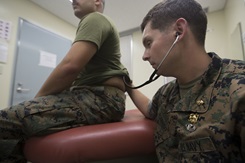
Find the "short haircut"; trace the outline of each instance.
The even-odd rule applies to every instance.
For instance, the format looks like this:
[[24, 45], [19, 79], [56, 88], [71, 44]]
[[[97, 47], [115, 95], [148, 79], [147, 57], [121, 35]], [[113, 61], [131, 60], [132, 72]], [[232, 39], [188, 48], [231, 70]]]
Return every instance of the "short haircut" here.
[[143, 31], [148, 22], [151, 22], [151, 28], [153, 29], [157, 29], [161, 31], [165, 30], [173, 23], [178, 19], [180, 18], [184, 18], [188, 23], [193, 34], [195, 38], [200, 45], [204, 45], [205, 41], [207, 26], [207, 17], [205, 12], [199, 3], [198, 3], [194, 0], [166, 0], [159, 3], [152, 8], [147, 14], [144, 18], [143, 21], [141, 25], [141, 30]]

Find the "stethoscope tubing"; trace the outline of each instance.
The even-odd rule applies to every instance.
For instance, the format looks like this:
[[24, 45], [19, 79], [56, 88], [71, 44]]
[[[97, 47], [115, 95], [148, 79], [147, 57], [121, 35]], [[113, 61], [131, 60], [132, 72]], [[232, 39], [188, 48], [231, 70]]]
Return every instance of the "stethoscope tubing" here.
[[[157, 75], [157, 72], [160, 67], [166, 58], [170, 53], [172, 49], [177, 42], [179, 38], [179, 35], [177, 35], [175, 40], [169, 49], [166, 54], [161, 61], [158, 66], [154, 71], [149, 78], [149, 80], [148, 80], [142, 84], [138, 86], [133, 87], [130, 85], [128, 83], [125, 78], [125, 77], [124, 75], [123, 80], [126, 86], [132, 89], [137, 89], [142, 87], [154, 81], [159, 78], [160, 75]], [[131, 85], [131, 82], [130, 83]]]

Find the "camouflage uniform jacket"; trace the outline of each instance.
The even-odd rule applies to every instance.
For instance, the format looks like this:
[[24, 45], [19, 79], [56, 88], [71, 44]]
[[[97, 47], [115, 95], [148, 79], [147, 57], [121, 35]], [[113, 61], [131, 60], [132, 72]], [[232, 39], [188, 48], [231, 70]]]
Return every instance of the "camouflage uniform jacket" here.
[[172, 82], [165, 85], [158, 90], [149, 106], [149, 110], [151, 117], [157, 121], [157, 128], [155, 134], [155, 142], [157, 154], [160, 162], [235, 162], [245, 162], [245, 62], [241, 61], [224, 59], [219, 58], [215, 53], [209, 53], [209, 56], [213, 59], [208, 69], [203, 75], [199, 82], [196, 83], [187, 93], [184, 98], [181, 99], [179, 93], [179, 88], [177, 82]]

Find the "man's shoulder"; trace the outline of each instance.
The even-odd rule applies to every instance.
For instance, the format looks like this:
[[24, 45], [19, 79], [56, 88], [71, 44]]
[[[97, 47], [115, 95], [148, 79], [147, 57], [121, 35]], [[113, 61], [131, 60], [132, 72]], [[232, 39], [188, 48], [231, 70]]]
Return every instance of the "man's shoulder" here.
[[89, 20], [87, 19], [91, 20], [89, 19], [98, 21], [101, 20], [108, 20], [108, 19], [104, 14], [97, 12], [93, 12], [85, 16], [84, 20]]
[[106, 16], [101, 13], [97, 12], [93, 12], [87, 15], [82, 19], [81, 20], [79, 24], [79, 26], [87, 25], [85, 26], [89, 25], [88, 24], [97, 29], [98, 29], [98, 27], [102, 28], [103, 27], [110, 29], [112, 29], [109, 27], [113, 26], [113, 24], [111, 20]]
[[158, 93], [160, 93], [162, 95], [169, 95], [171, 91], [172, 92], [176, 87], [176, 80], [173, 80], [165, 84], [158, 89]]
[[222, 70], [219, 76], [219, 79], [220, 83], [215, 85], [219, 88], [221, 87], [224, 89], [228, 89], [231, 94], [232, 94], [235, 92], [245, 91], [245, 62], [241, 60], [224, 59], [223, 61], [223, 65]]
[[239, 74], [244, 75], [245, 73], [245, 61], [241, 60], [224, 59], [223, 59], [223, 73], [230, 74]]

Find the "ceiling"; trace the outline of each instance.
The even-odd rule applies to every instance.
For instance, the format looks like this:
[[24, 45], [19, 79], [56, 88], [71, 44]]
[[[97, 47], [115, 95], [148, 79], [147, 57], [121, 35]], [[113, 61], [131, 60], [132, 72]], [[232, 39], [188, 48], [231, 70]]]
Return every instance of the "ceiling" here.
[[[162, 0], [105, 0], [106, 4], [104, 14], [108, 15], [114, 22], [120, 32], [122, 32], [137, 28], [139, 27], [143, 18], [146, 14], [153, 6], [161, 1]], [[64, 20], [73, 25], [76, 26], [78, 25], [79, 19], [74, 16], [73, 11], [70, 0], [29, 0], [36, 4]], [[215, 11], [222, 10], [225, 6], [227, 0], [196, 0], [204, 7], [202, 8], [208, 9], [209, 14], [210, 13]]]

